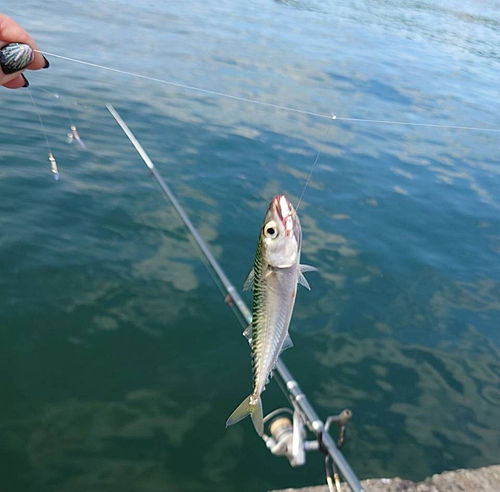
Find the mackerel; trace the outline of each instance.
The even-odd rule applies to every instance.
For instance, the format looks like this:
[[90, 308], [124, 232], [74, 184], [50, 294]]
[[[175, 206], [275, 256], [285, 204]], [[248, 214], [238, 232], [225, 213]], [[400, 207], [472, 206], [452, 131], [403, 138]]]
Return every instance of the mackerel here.
[[259, 237], [254, 265], [245, 282], [244, 289], [253, 289], [253, 304], [252, 323], [243, 334], [250, 340], [252, 358], [253, 378], [253, 391], [236, 409], [227, 420], [226, 427], [237, 423], [250, 414], [257, 433], [263, 436], [263, 415], [261, 397], [271, 373], [281, 352], [293, 345], [288, 333], [296, 296], [298, 282], [311, 289], [302, 272], [317, 270], [313, 267], [300, 264], [302, 233], [298, 215], [289, 200], [283, 195], [278, 195], [273, 198], [266, 213]]

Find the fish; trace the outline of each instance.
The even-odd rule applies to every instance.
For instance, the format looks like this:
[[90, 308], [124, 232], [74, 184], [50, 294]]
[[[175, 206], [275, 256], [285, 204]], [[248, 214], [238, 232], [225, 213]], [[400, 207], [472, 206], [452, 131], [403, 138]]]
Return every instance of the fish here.
[[236, 409], [226, 421], [226, 427], [233, 425], [250, 415], [257, 434], [263, 436], [263, 414], [261, 396], [281, 352], [293, 345], [288, 332], [295, 302], [298, 282], [310, 290], [309, 285], [302, 272], [317, 271], [314, 267], [300, 264], [302, 233], [298, 215], [291, 203], [284, 195], [277, 195], [272, 199], [265, 216], [258, 240], [254, 265], [245, 282], [244, 290], [253, 290], [252, 323], [243, 334], [249, 339], [251, 347], [253, 376], [253, 391]]

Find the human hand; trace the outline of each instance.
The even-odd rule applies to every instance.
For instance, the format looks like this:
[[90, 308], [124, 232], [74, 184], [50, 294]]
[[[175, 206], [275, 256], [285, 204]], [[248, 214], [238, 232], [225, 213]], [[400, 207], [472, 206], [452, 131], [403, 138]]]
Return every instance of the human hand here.
[[[34, 50], [38, 50], [36, 43], [22, 27], [6, 15], [0, 13], [0, 49], [11, 43], [22, 43], [28, 45]], [[36, 70], [49, 67], [49, 61], [40, 53], [34, 51], [32, 61], [28, 65], [13, 73], [6, 73], [0, 65], [0, 84], [8, 88], [14, 89], [28, 86], [29, 84], [26, 78], [22, 73], [26, 68], [32, 70]]]

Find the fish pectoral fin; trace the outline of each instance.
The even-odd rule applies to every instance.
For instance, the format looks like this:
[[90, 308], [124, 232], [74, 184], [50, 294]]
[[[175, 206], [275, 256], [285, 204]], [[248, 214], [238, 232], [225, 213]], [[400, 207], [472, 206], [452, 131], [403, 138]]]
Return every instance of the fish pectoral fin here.
[[305, 287], [309, 290], [311, 290], [311, 289], [308, 282], [302, 273], [307, 272], [314, 271], [318, 271], [318, 269], [312, 266], [308, 265], [301, 264], [299, 267], [298, 283], [299, 283]]
[[300, 264], [299, 267], [301, 272], [317, 271], [319, 270], [315, 267], [310, 265], [303, 264]]
[[249, 415], [251, 415], [252, 421], [256, 431], [261, 437], [263, 434], [263, 415], [262, 404], [260, 395], [253, 404], [253, 395], [250, 395], [239, 405], [226, 421], [226, 427], [230, 426], [239, 422]]
[[255, 275], [254, 268], [252, 268], [249, 273], [243, 285], [243, 290], [253, 290], [254, 286]]
[[307, 280], [302, 273], [303, 272], [299, 272], [298, 279], [298, 283], [299, 283], [309, 290], [311, 290], [311, 289]]

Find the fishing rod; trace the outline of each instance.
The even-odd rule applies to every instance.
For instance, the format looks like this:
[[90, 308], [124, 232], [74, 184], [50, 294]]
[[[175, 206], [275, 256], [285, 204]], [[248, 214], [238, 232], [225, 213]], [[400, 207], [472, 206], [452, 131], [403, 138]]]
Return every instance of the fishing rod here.
[[[332, 437], [328, 432], [330, 422], [337, 422], [341, 430], [341, 438], [342, 442], [346, 423], [350, 416], [350, 410], [345, 410], [338, 416], [330, 417], [325, 424], [320, 419], [307, 397], [282, 360], [278, 358], [275, 369], [279, 384], [294, 408], [293, 415], [293, 425], [289, 425], [282, 418], [280, 427], [275, 420], [275, 432], [271, 431], [272, 437], [264, 435], [264, 441], [273, 454], [285, 454], [294, 467], [305, 463], [305, 450], [320, 449], [326, 456], [327, 479], [330, 489], [333, 473], [329, 473], [329, 468], [338, 469], [353, 492], [364, 492], [362, 485]], [[112, 105], [108, 103], [106, 107], [131, 142], [173, 206], [194, 240], [222, 286], [222, 290], [226, 295], [226, 301], [239, 316], [240, 321], [244, 327], [251, 324], [252, 314], [234, 286], [224, 272], [173, 193], [162, 177], [141, 145], [124, 121]], [[316, 441], [304, 441], [304, 424], [316, 436]], [[266, 416], [265, 421], [269, 420], [278, 411]]]

